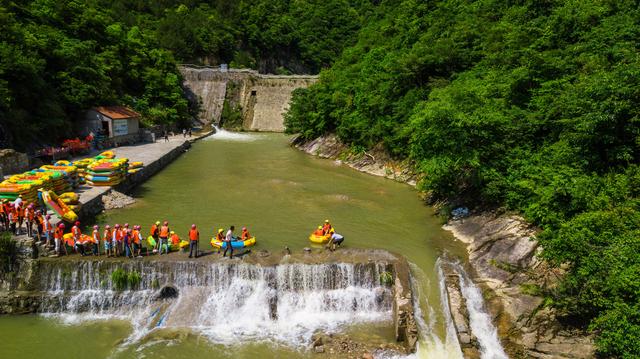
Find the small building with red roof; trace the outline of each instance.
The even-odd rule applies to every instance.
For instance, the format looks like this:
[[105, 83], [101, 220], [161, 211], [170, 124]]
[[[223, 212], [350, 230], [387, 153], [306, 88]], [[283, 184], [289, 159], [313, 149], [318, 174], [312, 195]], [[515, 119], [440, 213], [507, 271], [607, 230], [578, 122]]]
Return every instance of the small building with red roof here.
[[129, 108], [124, 106], [101, 106], [90, 109], [87, 113], [83, 125], [83, 132], [91, 133], [92, 132], [97, 135], [101, 135], [107, 138], [118, 140], [136, 136], [139, 134], [140, 124], [139, 124], [141, 115]]

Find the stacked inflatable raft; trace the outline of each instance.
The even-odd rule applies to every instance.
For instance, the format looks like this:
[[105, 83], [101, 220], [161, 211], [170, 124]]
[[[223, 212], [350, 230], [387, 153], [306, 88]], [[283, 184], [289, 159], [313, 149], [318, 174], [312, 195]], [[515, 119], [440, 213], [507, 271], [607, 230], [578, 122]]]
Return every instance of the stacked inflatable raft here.
[[128, 159], [124, 158], [120, 159], [101, 159], [89, 165], [86, 172], [85, 177], [86, 183], [93, 186], [113, 186], [119, 184], [125, 179], [128, 169]]

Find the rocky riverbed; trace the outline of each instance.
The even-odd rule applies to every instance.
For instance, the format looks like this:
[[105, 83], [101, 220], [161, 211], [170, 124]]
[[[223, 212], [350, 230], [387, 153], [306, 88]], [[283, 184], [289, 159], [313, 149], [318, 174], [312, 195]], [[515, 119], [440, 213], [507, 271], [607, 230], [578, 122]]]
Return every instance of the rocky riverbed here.
[[[443, 228], [452, 232], [455, 238], [465, 244], [469, 255], [467, 268], [472, 280], [482, 288], [485, 301], [502, 342], [508, 354], [515, 358], [531, 357], [536, 358], [590, 358], [594, 356], [593, 338], [586, 333], [564, 327], [558, 322], [554, 310], [544, 305], [543, 290], [551, 288], [557, 284], [562, 274], [561, 270], [552, 267], [539, 259], [537, 255], [541, 249], [535, 238], [537, 229], [518, 216], [505, 214], [477, 213], [463, 219], [450, 221]], [[328, 135], [306, 142], [294, 137], [292, 145], [309, 154], [334, 160], [362, 172], [395, 180], [415, 187], [418, 177], [413, 170], [410, 161], [395, 161], [379, 146], [370, 151], [354, 152], [334, 135]], [[466, 304], [457, 284], [458, 273], [451, 266], [444, 266], [449, 301], [459, 340], [466, 357], [471, 358], [479, 357], [481, 350], [470, 329]]]

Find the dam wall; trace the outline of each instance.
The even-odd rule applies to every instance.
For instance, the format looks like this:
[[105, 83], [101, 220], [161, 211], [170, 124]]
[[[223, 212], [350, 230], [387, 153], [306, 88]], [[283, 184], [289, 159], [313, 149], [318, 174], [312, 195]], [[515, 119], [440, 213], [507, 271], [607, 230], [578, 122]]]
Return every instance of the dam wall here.
[[240, 108], [242, 115], [242, 129], [252, 131], [284, 132], [284, 114], [288, 109], [292, 93], [295, 89], [308, 87], [317, 81], [318, 76], [310, 75], [273, 75], [261, 74], [254, 70], [238, 69], [221, 70], [218, 68], [184, 65], [179, 67], [184, 79], [183, 85], [186, 91], [198, 99], [201, 109], [199, 118], [201, 122], [219, 124], [224, 106], [225, 100], [232, 106]]

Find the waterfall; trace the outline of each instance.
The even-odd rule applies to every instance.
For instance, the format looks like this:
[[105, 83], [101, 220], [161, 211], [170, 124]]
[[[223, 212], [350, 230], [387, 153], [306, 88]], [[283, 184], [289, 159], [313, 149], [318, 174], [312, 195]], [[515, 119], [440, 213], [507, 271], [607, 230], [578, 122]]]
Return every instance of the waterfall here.
[[459, 280], [460, 289], [466, 303], [466, 307], [469, 314], [469, 325], [473, 334], [477, 339], [480, 349], [481, 359], [508, 359], [508, 358], [499, 340], [496, 327], [492, 323], [491, 317], [485, 308], [482, 294], [479, 288], [475, 285], [461, 265], [457, 262], [447, 262], [457, 273]]
[[230, 141], [249, 142], [257, 140], [260, 137], [255, 134], [228, 131], [224, 129], [214, 125], [215, 133], [211, 136], [207, 137], [208, 140], [221, 140]]
[[[392, 288], [380, 285], [380, 273], [391, 270], [389, 265], [377, 263], [355, 264], [336, 263], [326, 264], [280, 264], [272, 267], [248, 264], [185, 262], [134, 262], [86, 261], [65, 265], [52, 265], [39, 272], [38, 285], [44, 294], [41, 311], [46, 315], [58, 317], [67, 322], [101, 319], [123, 319], [131, 322], [134, 331], [124, 344], [135, 342], [157, 329], [177, 329], [186, 328], [201, 334], [215, 343], [228, 344], [246, 341], [260, 341], [273, 340], [294, 346], [308, 344], [316, 330], [332, 332], [353, 323], [392, 321]], [[115, 291], [110, 274], [118, 268], [141, 273], [137, 290]], [[159, 299], [160, 289], [168, 286], [177, 290], [177, 298]]]

